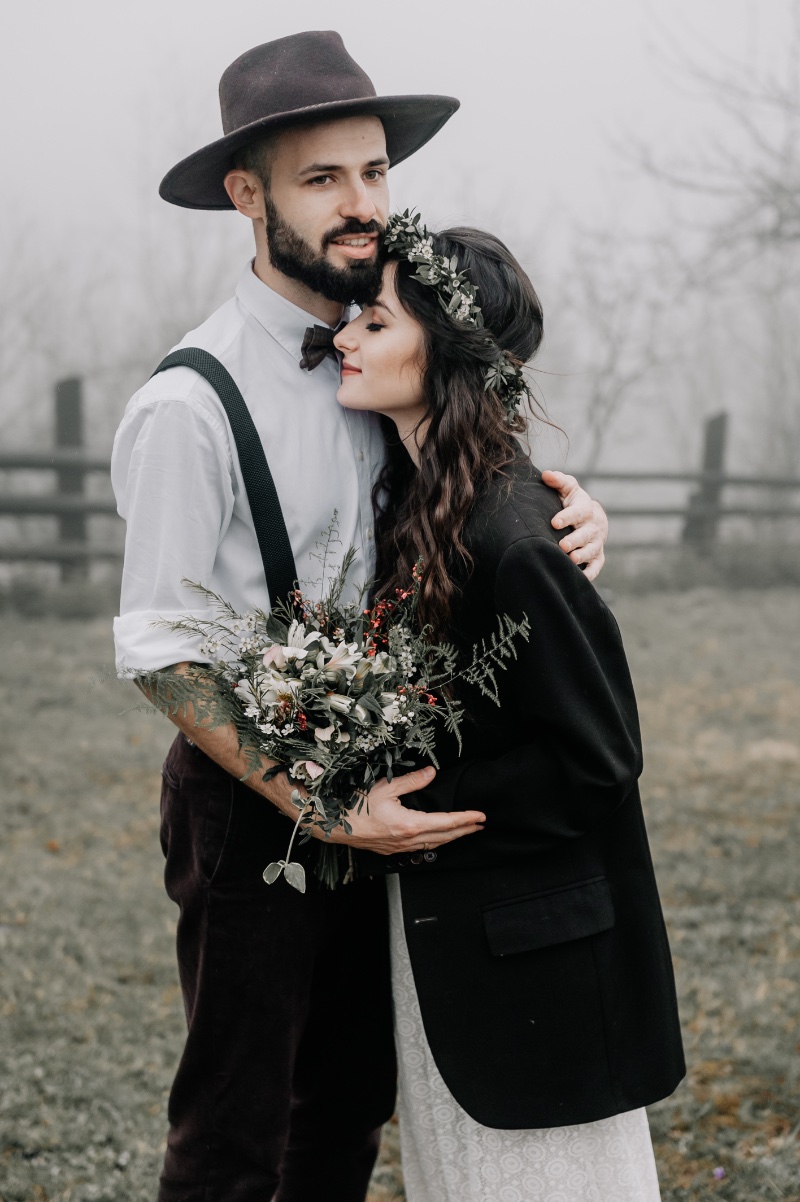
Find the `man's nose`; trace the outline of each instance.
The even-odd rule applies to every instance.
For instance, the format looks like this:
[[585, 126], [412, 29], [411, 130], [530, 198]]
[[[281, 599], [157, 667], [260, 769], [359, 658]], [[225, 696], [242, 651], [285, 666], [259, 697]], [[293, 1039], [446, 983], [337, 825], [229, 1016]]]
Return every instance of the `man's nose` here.
[[372, 197], [362, 181], [352, 186], [342, 204], [340, 212], [343, 217], [354, 218], [364, 224], [374, 219], [377, 211]]

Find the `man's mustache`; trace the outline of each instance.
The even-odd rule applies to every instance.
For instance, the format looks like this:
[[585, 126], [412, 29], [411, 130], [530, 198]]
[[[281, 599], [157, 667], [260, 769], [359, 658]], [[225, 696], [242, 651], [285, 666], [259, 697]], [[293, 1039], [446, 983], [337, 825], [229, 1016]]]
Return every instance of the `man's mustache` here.
[[340, 227], [325, 234], [323, 238], [323, 248], [327, 248], [335, 239], [347, 236], [354, 236], [370, 234], [376, 234], [381, 238], [386, 228], [374, 219], [367, 223], [362, 223], [354, 219], [350, 219]]

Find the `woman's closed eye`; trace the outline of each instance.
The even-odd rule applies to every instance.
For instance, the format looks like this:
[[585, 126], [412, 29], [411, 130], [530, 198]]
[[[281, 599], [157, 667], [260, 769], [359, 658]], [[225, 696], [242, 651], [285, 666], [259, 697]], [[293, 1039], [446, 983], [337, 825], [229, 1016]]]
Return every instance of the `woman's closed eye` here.
[[381, 324], [373, 321], [369, 323], [365, 327], [367, 331], [371, 332], [375, 332], [384, 328], [386, 328]]

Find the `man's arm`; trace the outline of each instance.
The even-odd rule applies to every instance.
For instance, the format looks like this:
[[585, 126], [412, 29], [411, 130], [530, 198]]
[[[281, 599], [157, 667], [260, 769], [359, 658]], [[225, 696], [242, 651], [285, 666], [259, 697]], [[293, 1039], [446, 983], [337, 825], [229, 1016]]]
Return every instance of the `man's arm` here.
[[[154, 675], [136, 682], [147, 697], [161, 708], [186, 737], [230, 774], [275, 805], [285, 815], [295, 821], [299, 812], [291, 797], [294, 791], [304, 792], [282, 772], [265, 782], [262, 776], [276, 764], [265, 757], [254, 767], [253, 755], [242, 749], [234, 725], [225, 719], [215, 700], [218, 695], [216, 682], [197, 665], [179, 663], [160, 676], [158, 698], [154, 697]], [[481, 829], [486, 815], [476, 811], [427, 814], [404, 807], [400, 799], [403, 795], [430, 785], [435, 776], [434, 768], [426, 768], [395, 779], [390, 783], [384, 779], [373, 787], [360, 814], [353, 812], [349, 817], [351, 835], [338, 826], [331, 836], [331, 841], [386, 855], [412, 852], [438, 846]], [[169, 680], [177, 675], [189, 682], [194, 701], [187, 699], [185, 687], [170, 698]], [[316, 828], [313, 835], [323, 838]]]
[[573, 476], [557, 471], [546, 470], [542, 474], [543, 483], [559, 492], [563, 510], [552, 519], [552, 525], [557, 529], [572, 527], [571, 532], [558, 543], [576, 565], [585, 564], [585, 577], [593, 581], [599, 574], [605, 562], [604, 547], [608, 537], [608, 518], [599, 502], [592, 499]]

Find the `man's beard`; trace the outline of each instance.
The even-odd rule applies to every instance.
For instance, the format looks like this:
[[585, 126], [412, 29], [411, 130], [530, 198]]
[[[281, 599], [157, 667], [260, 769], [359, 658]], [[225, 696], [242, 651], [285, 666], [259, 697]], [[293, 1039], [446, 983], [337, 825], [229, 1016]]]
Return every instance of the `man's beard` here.
[[345, 305], [351, 303], [362, 305], [375, 298], [380, 290], [383, 264], [379, 255], [372, 259], [355, 260], [347, 267], [337, 268], [330, 264], [324, 256], [324, 250], [334, 239], [348, 235], [378, 234], [379, 238], [384, 234], [384, 227], [374, 220], [364, 224], [352, 219], [324, 236], [322, 254], [316, 254], [312, 246], [287, 223], [279, 213], [269, 195], [265, 191], [266, 228], [270, 261], [276, 269], [288, 277], [299, 281], [312, 291], [332, 301]]

